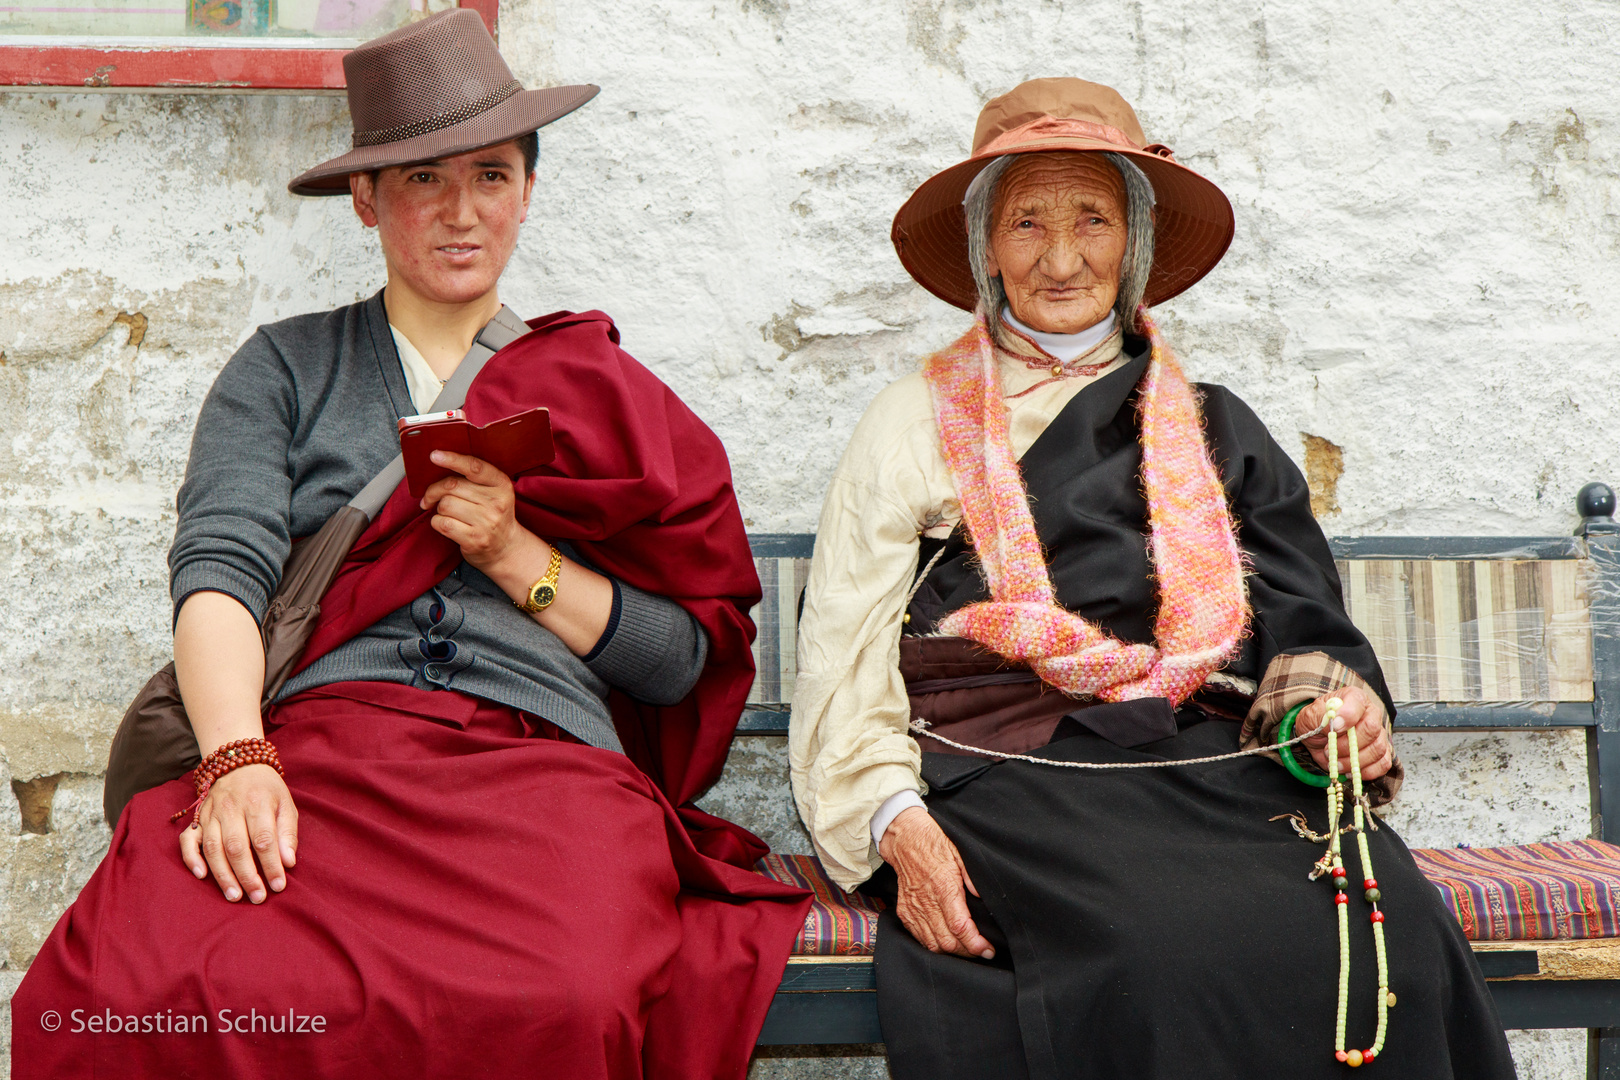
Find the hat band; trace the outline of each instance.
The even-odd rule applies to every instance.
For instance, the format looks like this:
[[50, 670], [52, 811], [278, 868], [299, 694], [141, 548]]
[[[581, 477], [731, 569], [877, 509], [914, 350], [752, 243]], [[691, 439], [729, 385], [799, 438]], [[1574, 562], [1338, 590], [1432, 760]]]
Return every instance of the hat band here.
[[975, 158], [1012, 152], [1013, 148], [1037, 141], [1077, 137], [1106, 142], [1133, 149], [1142, 149], [1121, 130], [1111, 126], [1074, 118], [1043, 116], [1001, 134], [974, 152]]
[[521, 83], [515, 79], [470, 102], [428, 119], [384, 129], [362, 132], [354, 131], [352, 145], [356, 149], [401, 141], [444, 129], [466, 121], [504, 102], [522, 89]]

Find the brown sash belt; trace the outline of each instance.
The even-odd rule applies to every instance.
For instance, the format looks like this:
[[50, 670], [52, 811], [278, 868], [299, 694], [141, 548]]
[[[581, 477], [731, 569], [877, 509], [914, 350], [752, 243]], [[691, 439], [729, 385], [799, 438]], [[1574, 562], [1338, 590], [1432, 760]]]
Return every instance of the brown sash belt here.
[[[1082, 704], [1041, 682], [1028, 667], [990, 652], [971, 640], [955, 637], [905, 637], [900, 642], [900, 671], [907, 685], [912, 719], [927, 719], [932, 729], [959, 743], [1006, 753], [1025, 753], [1048, 744], [1060, 720]], [[922, 735], [918, 743], [925, 751], [959, 755], [965, 753]]]
[[[1000, 656], [967, 639], [956, 637], [902, 637], [899, 668], [906, 683], [912, 720], [928, 720], [931, 731], [964, 745], [1005, 753], [1026, 753], [1049, 744], [1057, 734], [1078, 733], [1082, 727], [1121, 746], [1135, 746], [1172, 736], [1177, 732], [1176, 713], [1164, 699], [1148, 699], [1119, 705], [1069, 697], [1040, 680], [1027, 665]], [[1187, 703], [1208, 718], [1241, 719], [1248, 710], [1249, 700], [1207, 687]], [[920, 734], [917, 739], [924, 752], [961, 755], [969, 753]], [[1059, 733], [1059, 725], [1069, 716], [1076, 718]]]

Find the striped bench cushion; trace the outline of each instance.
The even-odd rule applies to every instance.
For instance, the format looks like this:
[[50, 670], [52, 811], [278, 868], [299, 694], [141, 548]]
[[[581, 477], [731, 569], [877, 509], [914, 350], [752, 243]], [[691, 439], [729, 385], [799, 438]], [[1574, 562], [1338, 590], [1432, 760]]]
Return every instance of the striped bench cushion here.
[[[1620, 846], [1592, 840], [1488, 848], [1412, 849], [1420, 870], [1438, 887], [1443, 899], [1458, 918], [1466, 937], [1475, 940], [1536, 940], [1620, 937]], [[758, 864], [760, 874], [810, 890], [815, 897], [793, 951], [795, 955], [832, 956], [872, 955], [882, 901], [845, 892], [833, 883], [814, 856], [771, 853]]]
[[858, 894], [846, 893], [829, 879], [815, 856], [772, 853], [760, 861], [756, 869], [767, 877], [810, 890], [813, 894], [813, 901], [793, 950], [794, 955], [833, 956], [872, 955], [874, 948], [878, 916], [885, 906], [881, 901]]
[[1616, 909], [1620, 901], [1620, 847], [1594, 839], [1488, 848], [1414, 849], [1412, 853], [1421, 871], [1438, 887], [1446, 903], [1457, 916], [1466, 936], [1473, 940], [1533, 940], [1612, 937], [1620, 935]]

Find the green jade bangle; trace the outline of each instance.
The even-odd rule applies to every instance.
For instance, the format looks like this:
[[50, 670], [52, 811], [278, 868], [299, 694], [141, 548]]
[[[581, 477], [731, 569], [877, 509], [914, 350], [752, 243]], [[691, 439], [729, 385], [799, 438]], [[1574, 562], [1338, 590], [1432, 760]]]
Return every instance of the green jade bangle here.
[[[1278, 754], [1284, 766], [1294, 777], [1308, 785], [1319, 788], [1327, 788], [1331, 782], [1328, 774], [1309, 771], [1302, 766], [1295, 757], [1291, 746], [1278, 745]], [[1278, 729], [1277, 742], [1281, 744], [1288, 743], [1294, 736], [1295, 723], [1299, 714], [1313, 702], [1302, 702], [1289, 710], [1285, 715]], [[1340, 779], [1347, 780], [1348, 776]]]

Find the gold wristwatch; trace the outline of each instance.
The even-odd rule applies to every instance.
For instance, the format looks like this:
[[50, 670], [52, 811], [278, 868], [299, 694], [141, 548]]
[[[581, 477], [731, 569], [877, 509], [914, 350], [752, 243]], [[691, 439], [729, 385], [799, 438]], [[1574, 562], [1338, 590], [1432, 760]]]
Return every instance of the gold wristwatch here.
[[552, 545], [550, 562], [544, 575], [532, 585], [528, 591], [525, 601], [517, 605], [527, 612], [534, 613], [541, 612], [553, 603], [557, 594], [557, 586], [563, 559], [561, 552], [556, 546]]

